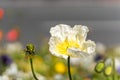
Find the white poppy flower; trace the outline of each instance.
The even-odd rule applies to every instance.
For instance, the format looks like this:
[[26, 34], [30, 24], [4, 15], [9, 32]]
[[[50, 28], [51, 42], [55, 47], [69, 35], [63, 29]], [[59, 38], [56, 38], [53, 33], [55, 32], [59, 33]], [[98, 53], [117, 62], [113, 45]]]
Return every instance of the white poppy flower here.
[[60, 25], [56, 25], [56, 26], [51, 28], [50, 31], [51, 37], [49, 41], [49, 49], [52, 54], [56, 56], [61, 57], [66, 59], [68, 56], [75, 57], [86, 57], [86, 56], [91, 54], [95, 52], [96, 45], [93, 41], [89, 40], [86, 41], [87, 34], [89, 31], [88, 27], [86, 26], [79, 25], [75, 25], [73, 28], [68, 25], [64, 24], [58, 24]]

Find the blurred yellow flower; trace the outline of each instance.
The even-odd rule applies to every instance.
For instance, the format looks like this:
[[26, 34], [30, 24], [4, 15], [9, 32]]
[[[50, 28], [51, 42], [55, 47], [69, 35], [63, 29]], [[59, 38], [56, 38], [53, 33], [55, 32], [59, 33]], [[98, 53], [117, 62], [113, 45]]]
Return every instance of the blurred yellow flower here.
[[49, 49], [50, 51], [53, 55], [67, 59], [68, 56], [75, 57], [86, 57], [86, 56], [91, 54], [95, 52], [96, 45], [93, 41], [89, 40], [86, 41], [87, 34], [89, 31], [88, 27], [86, 26], [79, 25], [75, 25], [73, 28], [68, 25], [64, 24], [58, 24], [60, 25], [55, 25], [57, 26], [53, 27], [50, 29], [51, 37], [49, 41]]
[[21, 62], [17, 63], [19, 67], [19, 69], [23, 71], [24, 72], [30, 72], [31, 70], [29, 64], [26, 62]]
[[59, 63], [56, 63], [54, 69], [55, 67], [55, 71], [62, 74], [65, 73], [66, 69], [65, 65], [61, 62], [57, 62]]

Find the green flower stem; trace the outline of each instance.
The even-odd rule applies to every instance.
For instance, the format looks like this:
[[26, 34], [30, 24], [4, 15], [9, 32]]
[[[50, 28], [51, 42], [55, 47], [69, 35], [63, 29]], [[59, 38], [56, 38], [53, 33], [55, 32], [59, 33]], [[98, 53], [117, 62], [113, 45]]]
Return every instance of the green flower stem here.
[[68, 56], [68, 70], [69, 80], [72, 80], [70, 69], [70, 56]]
[[35, 80], [39, 80], [38, 79], [36, 76], [34, 71], [32, 58], [30, 58], [30, 63], [33, 76], [35, 79]]
[[116, 80], [116, 76], [115, 67], [115, 60], [116, 59], [112, 58], [113, 64], [113, 80]]

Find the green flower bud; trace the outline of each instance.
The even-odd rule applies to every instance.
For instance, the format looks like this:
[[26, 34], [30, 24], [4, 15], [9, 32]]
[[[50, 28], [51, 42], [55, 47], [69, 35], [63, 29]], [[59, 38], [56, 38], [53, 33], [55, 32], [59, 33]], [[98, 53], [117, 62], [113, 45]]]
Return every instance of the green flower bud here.
[[112, 69], [113, 71], [112, 66], [109, 66], [105, 68], [104, 73], [107, 77], [108, 76], [112, 74]]
[[96, 65], [95, 70], [97, 73], [100, 73], [104, 70], [105, 66], [104, 62], [100, 62]]
[[30, 43], [26, 45], [26, 52], [28, 52], [30, 54], [34, 54], [35, 50], [34, 45]]

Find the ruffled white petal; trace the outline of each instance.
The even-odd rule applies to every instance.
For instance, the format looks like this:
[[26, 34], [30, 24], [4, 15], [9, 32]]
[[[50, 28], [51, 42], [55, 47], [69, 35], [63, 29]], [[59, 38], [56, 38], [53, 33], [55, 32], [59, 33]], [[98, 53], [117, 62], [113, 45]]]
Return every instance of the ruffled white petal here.
[[68, 48], [67, 52], [68, 50], [68, 55], [72, 57], [81, 57], [82, 58], [87, 56], [90, 55], [82, 51], [78, 48]]
[[85, 40], [87, 36], [87, 34], [89, 31], [88, 27], [86, 26], [79, 25], [75, 25], [73, 28], [73, 32], [74, 31], [76, 36], [77, 36], [79, 40], [84, 39]]
[[70, 30], [71, 30], [71, 27], [69, 25], [63, 24], [58, 24], [60, 25], [56, 25], [56, 26], [51, 28], [50, 30], [51, 36], [53, 36], [57, 37], [63, 41], [64, 40], [65, 40], [68, 35]]
[[90, 54], [94, 53], [96, 49], [96, 45], [93, 41], [89, 40], [87, 42], [86, 40], [83, 44], [83, 51], [84, 51], [89, 54]]

